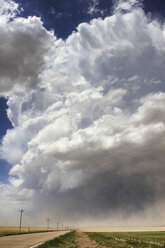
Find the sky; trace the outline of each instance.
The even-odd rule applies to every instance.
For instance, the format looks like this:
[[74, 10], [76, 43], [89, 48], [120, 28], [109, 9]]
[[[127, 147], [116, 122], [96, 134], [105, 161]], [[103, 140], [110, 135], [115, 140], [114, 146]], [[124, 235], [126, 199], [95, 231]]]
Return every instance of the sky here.
[[165, 72], [164, 67], [165, 59], [165, 5], [164, 0], [151, 1], [125, 0], [46, 0], [22, 0], [8, 1], [0, 0], [0, 146], [0, 215], [1, 225], [17, 225], [19, 217], [19, 209], [25, 209], [24, 216], [24, 225], [46, 225], [46, 218], [50, 218], [52, 227], [57, 221], [70, 225], [94, 227], [105, 227], [127, 225], [163, 225], [165, 221], [164, 207], [165, 203], [164, 189], [165, 185], [165, 159], [164, 155], [165, 147]]

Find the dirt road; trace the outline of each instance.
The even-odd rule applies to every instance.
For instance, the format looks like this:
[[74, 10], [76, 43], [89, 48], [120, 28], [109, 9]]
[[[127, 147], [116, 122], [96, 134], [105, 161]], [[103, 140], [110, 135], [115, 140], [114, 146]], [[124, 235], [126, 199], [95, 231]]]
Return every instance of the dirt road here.
[[0, 237], [0, 248], [30, 248], [40, 243], [42, 243], [46, 241], [54, 238], [64, 234], [68, 232], [69, 231], [60, 231], [56, 232], [51, 232], [39, 233], [27, 234], [8, 236], [4, 237]]
[[94, 241], [89, 238], [88, 235], [84, 234], [86, 233], [81, 232], [77, 232], [77, 239], [76, 241], [79, 247], [80, 248], [108, 248], [104, 246], [102, 246], [98, 244]]

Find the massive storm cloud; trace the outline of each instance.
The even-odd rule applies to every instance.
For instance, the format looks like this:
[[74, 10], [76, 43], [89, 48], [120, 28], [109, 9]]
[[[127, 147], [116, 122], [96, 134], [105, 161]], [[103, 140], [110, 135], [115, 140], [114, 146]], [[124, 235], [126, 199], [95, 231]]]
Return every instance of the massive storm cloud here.
[[45, 29], [41, 20], [35, 17], [23, 18], [17, 17], [18, 6], [11, 2], [4, 6], [1, 15], [0, 29], [3, 34], [0, 38], [0, 90], [2, 95], [8, 97], [8, 117], [13, 125], [13, 130], [8, 130], [2, 141], [1, 150], [1, 158], [7, 160], [11, 165], [9, 184], [1, 186], [1, 203], [3, 216], [13, 212], [19, 207], [24, 206], [34, 221], [39, 215], [46, 216], [63, 216], [68, 222], [102, 224], [112, 218], [115, 224], [115, 216], [117, 221], [131, 218], [146, 221], [156, 213], [156, 220], [160, 223], [163, 215], [162, 206], [165, 201], [164, 189], [165, 165], [165, 72], [164, 68], [165, 60], [165, 24], [146, 16], [139, 1], [116, 1], [113, 14], [105, 19], [94, 19], [89, 23], [82, 23], [77, 28], [66, 40], [57, 39], [53, 33]]

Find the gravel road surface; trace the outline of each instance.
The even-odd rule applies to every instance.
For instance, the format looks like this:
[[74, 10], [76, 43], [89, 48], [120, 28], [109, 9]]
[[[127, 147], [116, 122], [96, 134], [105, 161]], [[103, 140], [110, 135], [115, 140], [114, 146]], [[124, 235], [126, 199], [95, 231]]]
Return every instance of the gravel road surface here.
[[16, 235], [10, 236], [0, 237], [0, 248], [30, 248], [40, 243], [43, 243], [54, 238], [64, 234], [68, 232], [69, 231], [59, 231], [57, 232], [50, 232], [38, 233], [28, 234]]

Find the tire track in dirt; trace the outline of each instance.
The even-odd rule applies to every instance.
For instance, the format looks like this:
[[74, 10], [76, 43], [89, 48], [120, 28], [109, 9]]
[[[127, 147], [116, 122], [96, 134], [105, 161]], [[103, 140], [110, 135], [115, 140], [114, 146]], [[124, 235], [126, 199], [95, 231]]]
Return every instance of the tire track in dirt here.
[[78, 231], [77, 234], [77, 238], [76, 243], [77, 243], [79, 248], [107, 248], [106, 246], [102, 246], [97, 243], [93, 240], [90, 239], [87, 234], [86, 234], [82, 232]]

